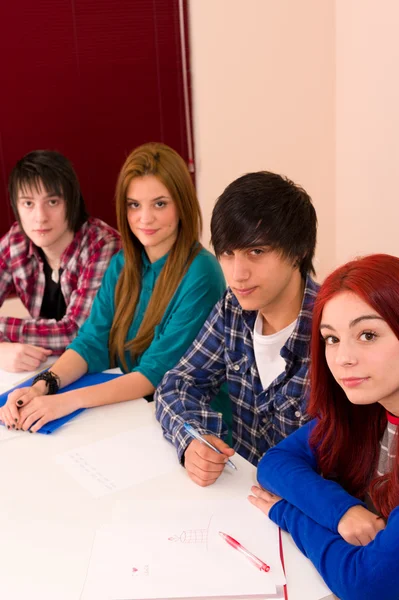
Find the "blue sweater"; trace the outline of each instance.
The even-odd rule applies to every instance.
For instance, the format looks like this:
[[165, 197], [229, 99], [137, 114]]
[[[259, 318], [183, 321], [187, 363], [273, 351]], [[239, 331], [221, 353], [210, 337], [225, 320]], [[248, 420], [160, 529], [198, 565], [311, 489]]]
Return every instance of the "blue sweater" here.
[[394, 509], [389, 518], [385, 529], [377, 534], [376, 538], [366, 546], [355, 546], [348, 543], [338, 534], [337, 529], [340, 519], [350, 507], [364, 504], [349, 494], [337, 483], [322, 478], [318, 472], [316, 458], [309, 444], [309, 436], [316, 422], [312, 421], [301, 428], [266, 453], [260, 462], [258, 468], [258, 481], [262, 487], [284, 498], [273, 506], [268, 516], [283, 529], [289, 532], [299, 548], [313, 563], [332, 591], [342, 600], [399, 600], [399, 569], [398, 565], [399, 543], [399, 507]]
[[[214, 305], [221, 297], [225, 289], [225, 282], [219, 263], [211, 253], [202, 248], [192, 262], [170, 302], [159, 325], [155, 328], [154, 337], [150, 345], [144, 353], [132, 362], [130, 352], [124, 353], [129, 372], [139, 371], [156, 387], [166, 372], [178, 362], [196, 336]], [[80, 329], [77, 337], [68, 347], [81, 355], [88, 365], [88, 372], [102, 372], [110, 367], [108, 341], [110, 330], [115, 312], [115, 288], [124, 263], [124, 256], [121, 250], [112, 259], [103, 279], [102, 284], [94, 301], [89, 317]], [[136, 336], [158, 277], [166, 261], [168, 254], [151, 264], [146, 255], [143, 251], [142, 286], [135, 314], [126, 339], [131, 340]]]

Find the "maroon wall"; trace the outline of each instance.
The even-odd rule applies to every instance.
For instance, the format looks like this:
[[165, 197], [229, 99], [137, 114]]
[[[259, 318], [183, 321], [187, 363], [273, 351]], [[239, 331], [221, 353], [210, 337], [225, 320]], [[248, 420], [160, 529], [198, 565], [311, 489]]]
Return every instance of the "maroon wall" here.
[[170, 145], [187, 159], [187, 148], [182, 79], [178, 0], [14, 0], [0, 3], [0, 54], [1, 58], [0, 85], [0, 236], [6, 232], [13, 220], [7, 193], [7, 178], [15, 162], [32, 149], [55, 149], [65, 154], [73, 163], [78, 175], [89, 212], [115, 226], [114, 191], [117, 174], [127, 154], [138, 144], [148, 141], [161, 141]]

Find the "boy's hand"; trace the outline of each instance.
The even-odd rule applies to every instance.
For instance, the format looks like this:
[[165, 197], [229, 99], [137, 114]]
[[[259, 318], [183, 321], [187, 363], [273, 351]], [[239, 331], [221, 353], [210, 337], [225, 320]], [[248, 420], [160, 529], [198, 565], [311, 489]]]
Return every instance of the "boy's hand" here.
[[40, 368], [41, 364], [52, 354], [51, 350], [27, 344], [20, 343], [2, 342], [0, 345], [0, 368], [10, 372], [34, 371]]
[[194, 482], [203, 487], [213, 484], [218, 478], [222, 472], [228, 459], [235, 454], [233, 449], [228, 446], [225, 442], [216, 436], [212, 435], [205, 435], [204, 438], [223, 453], [219, 454], [197, 440], [193, 440], [187, 448], [184, 455], [185, 459], [184, 465], [190, 477]]

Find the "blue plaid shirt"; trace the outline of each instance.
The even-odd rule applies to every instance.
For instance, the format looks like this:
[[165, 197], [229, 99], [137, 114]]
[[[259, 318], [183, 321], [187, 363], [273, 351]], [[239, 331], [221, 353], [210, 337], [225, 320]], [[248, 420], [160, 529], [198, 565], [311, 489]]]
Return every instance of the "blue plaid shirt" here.
[[192, 439], [184, 430], [183, 423], [189, 422], [202, 434], [213, 434], [219, 437], [226, 437], [227, 431], [221, 415], [210, 408], [210, 401], [218, 392], [223, 383], [227, 382], [229, 396], [232, 404], [233, 420], [232, 436], [234, 449], [255, 466], [266, 451], [308, 421], [306, 410], [308, 386], [309, 346], [313, 305], [319, 286], [308, 276], [306, 281], [302, 305], [295, 328], [280, 353], [286, 363], [285, 371], [274, 380], [267, 389], [263, 389], [256, 364], [253, 345], [253, 333], [257, 312], [243, 310], [232, 291], [228, 289], [212, 311], [197, 337], [175, 368], [167, 372], [155, 394], [157, 418], [161, 424], [166, 438], [175, 445], [181, 462], [185, 451]]

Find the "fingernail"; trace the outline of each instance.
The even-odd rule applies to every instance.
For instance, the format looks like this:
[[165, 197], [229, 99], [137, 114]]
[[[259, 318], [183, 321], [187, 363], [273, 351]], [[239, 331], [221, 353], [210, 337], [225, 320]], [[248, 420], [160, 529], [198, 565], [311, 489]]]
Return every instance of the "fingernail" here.
[[34, 432], [29, 429], [29, 431], [28, 429], [29, 433], [33, 433]]
[[14, 425], [13, 423], [12, 428], [15, 429], [15, 424]]
[[16, 402], [18, 406], [22, 406], [23, 405], [23, 401], [21, 400], [19, 400]]
[[7, 425], [7, 429], [10, 429], [10, 427], [11, 426]]
[[16, 417], [15, 420], [16, 424], [18, 421], [18, 419]]

